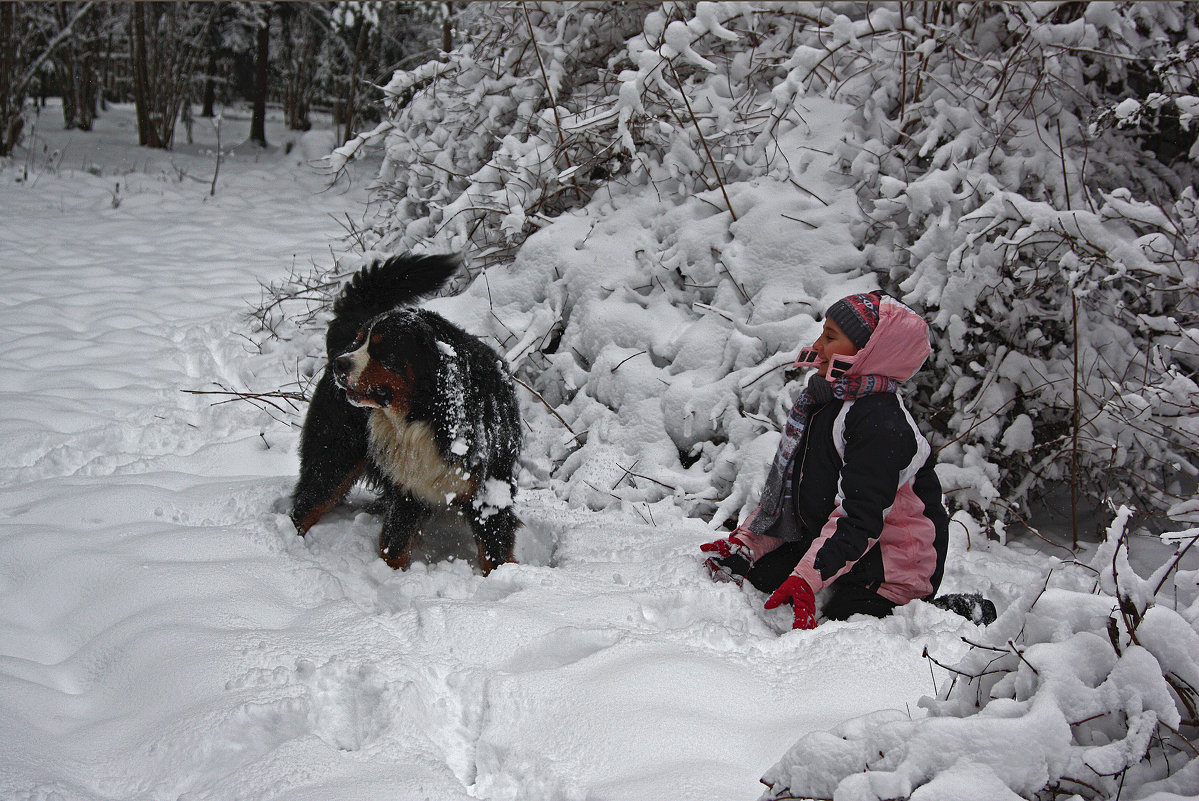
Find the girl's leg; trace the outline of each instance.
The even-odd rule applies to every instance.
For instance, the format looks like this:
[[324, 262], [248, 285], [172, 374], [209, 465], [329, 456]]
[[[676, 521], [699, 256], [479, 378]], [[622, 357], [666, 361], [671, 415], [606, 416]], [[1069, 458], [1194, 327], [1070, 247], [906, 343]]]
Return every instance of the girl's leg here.
[[808, 543], [794, 542], [786, 542], [756, 561], [745, 577], [758, 590], [768, 594], [773, 593], [791, 573], [807, 550]]
[[864, 614], [879, 618], [887, 617], [898, 605], [860, 584], [840, 582], [833, 585], [831, 598], [825, 605], [822, 611], [824, 617], [830, 620], [845, 620], [855, 614]]

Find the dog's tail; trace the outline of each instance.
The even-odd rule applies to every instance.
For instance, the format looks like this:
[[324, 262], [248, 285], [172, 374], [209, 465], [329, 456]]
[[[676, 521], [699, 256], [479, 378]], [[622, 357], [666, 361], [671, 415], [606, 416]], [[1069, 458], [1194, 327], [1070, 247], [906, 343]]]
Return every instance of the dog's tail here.
[[376, 262], [358, 271], [344, 288], [333, 304], [334, 318], [329, 327], [326, 342], [328, 355], [332, 357], [342, 352], [351, 345], [358, 331], [365, 322], [380, 314], [411, 303], [442, 288], [461, 266], [461, 260], [453, 254], [419, 256], [407, 255], [395, 256], [383, 262]]

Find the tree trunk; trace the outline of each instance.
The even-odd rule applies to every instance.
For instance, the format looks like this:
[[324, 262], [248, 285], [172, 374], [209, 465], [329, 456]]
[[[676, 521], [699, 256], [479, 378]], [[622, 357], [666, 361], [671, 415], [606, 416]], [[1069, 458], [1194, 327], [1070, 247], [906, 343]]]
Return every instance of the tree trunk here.
[[[98, 93], [97, 80], [97, 46], [98, 32], [95, 14], [87, 14], [76, 19], [74, 27], [74, 34], [59, 47], [52, 59], [61, 92], [65, 129], [91, 130], [95, 119]], [[61, 30], [71, 23], [69, 6], [59, 5], [55, 7], [55, 18]]]
[[252, 119], [249, 139], [263, 147], [267, 146], [265, 131], [265, 116], [269, 74], [269, 48], [271, 8], [270, 4], [264, 4], [265, 17], [257, 32], [257, 47]]
[[300, 17], [294, 17], [295, 4], [284, 4], [280, 6], [281, 18], [281, 42], [283, 49], [281, 62], [284, 70], [283, 97], [285, 119], [288, 129], [306, 131], [311, 127], [309, 119], [309, 105], [316, 66], [315, 55], [317, 38], [311, 10], [303, 6], [298, 6]]
[[130, 6], [130, 45], [140, 145], [168, 149], [172, 146], [176, 121], [183, 103], [187, 102], [195, 61], [215, 17], [218, 6], [201, 4], [137, 2]]
[[211, 46], [208, 55], [204, 88], [203, 92], [201, 118], [215, 118], [215, 105], [216, 89], [215, 85], [217, 65], [217, 57], [216, 46]]
[[14, 3], [0, 3], [0, 157], [8, 156], [19, 140], [24, 121], [22, 114], [24, 103], [24, 96], [18, 89], [20, 63], [17, 54], [18, 45], [16, 40], [17, 8]]
[[450, 53], [453, 49], [453, 2], [445, 2], [443, 5], [443, 13], [441, 29], [442, 37], [442, 52], [446, 54]]
[[358, 74], [365, 56], [369, 39], [370, 23], [360, 17], [359, 22], [360, 28], [355, 50], [353, 64], [349, 74], [347, 90], [342, 111], [344, 115], [344, 134], [341, 138], [342, 145], [354, 136], [353, 130], [356, 120], [357, 107], [356, 98], [358, 90], [359, 78]]
[[146, 3], [135, 2], [130, 5], [130, 30], [131, 68], [133, 76], [134, 99], [138, 131], [139, 146], [159, 147], [154, 136], [154, 128], [151, 124], [150, 107], [150, 90], [148, 76], [146, 37]]

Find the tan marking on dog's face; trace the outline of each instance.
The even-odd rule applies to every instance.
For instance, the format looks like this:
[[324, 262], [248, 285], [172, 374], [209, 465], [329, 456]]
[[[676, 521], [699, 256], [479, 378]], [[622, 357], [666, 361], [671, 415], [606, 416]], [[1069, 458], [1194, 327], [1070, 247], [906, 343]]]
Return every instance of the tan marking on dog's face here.
[[401, 411], [390, 408], [381, 408], [371, 414], [369, 421], [369, 439], [372, 454], [377, 465], [398, 485], [420, 500], [438, 507], [467, 500], [473, 496], [477, 485], [465, 468], [448, 463], [442, 458], [431, 428], [424, 422], [408, 420]]
[[[366, 396], [375, 396], [380, 389], [386, 389], [390, 395], [385, 407], [404, 413], [411, 407], [412, 388], [416, 377], [411, 367], [406, 366], [402, 375], [385, 368], [379, 361], [371, 359], [361, 372], [356, 383], [352, 387], [356, 393]], [[375, 398], [368, 398], [366, 405], [380, 407], [384, 405]]]
[[348, 360], [349, 368], [338, 377], [338, 383], [347, 391], [347, 398], [353, 405], [369, 408], [380, 408], [384, 406], [404, 412], [410, 408], [412, 389], [415, 382], [415, 374], [410, 366], [405, 366], [403, 373], [396, 373], [371, 356], [369, 347], [382, 341], [382, 335], [371, 331], [362, 337], [362, 344], [355, 350], [338, 357], [338, 361]]

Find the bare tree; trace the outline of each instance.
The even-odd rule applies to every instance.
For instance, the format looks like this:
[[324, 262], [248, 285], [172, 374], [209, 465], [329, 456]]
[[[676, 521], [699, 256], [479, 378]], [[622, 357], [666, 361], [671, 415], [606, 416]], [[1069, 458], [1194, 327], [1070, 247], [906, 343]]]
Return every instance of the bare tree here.
[[269, 86], [270, 48], [270, 25], [272, 13], [272, 4], [264, 3], [256, 7], [261, 12], [256, 27], [256, 56], [252, 103], [253, 107], [249, 140], [263, 147], [267, 146], [265, 131], [265, 110]]
[[[121, 25], [126, 11], [115, 4], [98, 4], [79, 16], [74, 23], [72, 35], [64, 39], [51, 58], [55, 75], [55, 81], [61, 93], [65, 128], [90, 131], [98, 111], [103, 83], [102, 72], [114, 30]], [[75, 3], [56, 3], [53, 7], [53, 16], [56, 29], [61, 30], [71, 23], [73, 14], [79, 9]]]
[[307, 130], [311, 125], [309, 118], [310, 107], [316, 88], [317, 57], [325, 31], [328, 27], [327, 11], [323, 5], [312, 3], [281, 3], [278, 8], [280, 20], [280, 67], [282, 74], [283, 109], [288, 128], [294, 130]]
[[194, 65], [203, 48], [207, 32], [218, 10], [216, 4], [209, 6], [186, 3], [137, 2], [130, 5], [130, 41], [135, 99], [140, 145], [168, 149], [173, 145], [175, 123], [182, 105], [188, 98]]

